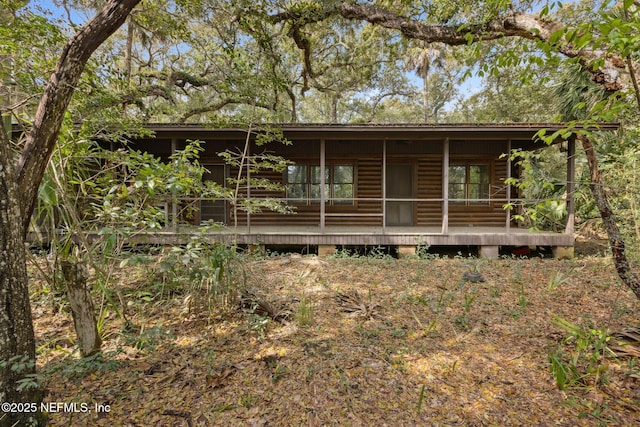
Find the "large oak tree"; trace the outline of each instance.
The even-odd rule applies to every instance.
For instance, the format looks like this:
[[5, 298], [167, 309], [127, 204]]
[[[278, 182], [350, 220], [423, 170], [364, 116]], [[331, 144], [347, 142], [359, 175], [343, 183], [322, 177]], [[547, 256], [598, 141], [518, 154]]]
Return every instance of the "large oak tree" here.
[[[4, 131], [0, 131], [0, 362], [0, 402], [39, 402], [41, 397], [36, 389], [18, 387], [34, 373], [35, 347], [29, 300], [24, 243], [40, 183], [57, 139], [58, 133], [75, 88], [90, 57], [101, 44], [120, 27], [140, 0], [109, 0], [101, 10], [68, 41], [41, 97], [30, 129], [23, 145], [15, 146]], [[254, 2], [239, 1], [238, 15], [254, 14], [272, 25], [285, 25], [287, 34], [301, 51], [302, 70], [304, 79], [313, 79], [316, 74], [313, 61], [313, 45], [304, 32], [321, 21], [332, 19], [363, 22], [397, 32], [406, 38], [457, 46], [510, 37], [540, 42], [559, 54], [574, 59], [592, 75], [593, 80], [612, 93], [626, 89], [627, 83], [622, 74], [624, 70], [633, 71], [633, 63], [627, 56], [610, 52], [601, 44], [593, 44], [581, 34], [570, 31], [560, 22], [533, 14], [515, 12], [508, 7], [509, 2], [490, 2], [501, 6], [484, 16], [468, 15], [465, 22], [450, 21], [448, 16], [434, 22], [424, 21], [422, 12], [414, 13], [414, 9], [392, 9], [393, 2], [375, 2], [339, 1], [288, 3], [286, 7], [278, 2], [267, 2], [268, 9], [257, 9]], [[617, 230], [616, 221], [603, 194], [593, 191], [609, 234], [616, 264], [622, 280], [640, 297], [640, 285], [636, 276], [632, 273], [624, 255], [624, 246]], [[0, 414], [0, 423], [10, 425], [15, 422], [21, 425], [42, 423], [40, 414]], [[599, 178], [595, 156], [589, 156], [594, 182]], [[584, 134], [580, 138], [587, 153], [593, 153], [588, 137]], [[624, 8], [638, 7], [638, 2], [625, 0]], [[26, 368], [12, 371], [11, 365], [19, 362]]]

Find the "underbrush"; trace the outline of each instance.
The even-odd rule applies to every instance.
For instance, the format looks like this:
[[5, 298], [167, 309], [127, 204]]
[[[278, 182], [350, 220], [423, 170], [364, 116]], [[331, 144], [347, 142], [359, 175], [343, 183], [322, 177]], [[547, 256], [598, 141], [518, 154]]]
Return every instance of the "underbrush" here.
[[142, 295], [149, 299], [161, 300], [177, 295], [185, 296], [188, 312], [203, 310], [210, 313], [215, 310], [231, 307], [237, 302], [239, 291], [246, 283], [247, 273], [244, 267], [244, 256], [233, 247], [217, 244], [209, 244], [196, 239], [184, 246], [175, 246], [163, 249], [158, 255], [142, 255], [126, 258], [121, 262], [121, 267], [134, 266], [140, 267], [144, 274], [135, 291], [138, 295]]
[[[317, 424], [372, 424], [380, 420], [396, 425], [476, 425], [479, 413], [488, 424], [531, 425], [605, 423], [630, 424], [640, 375], [636, 356], [619, 357], [615, 347], [621, 340], [613, 332], [633, 323], [640, 305], [616, 280], [614, 271], [605, 259], [582, 259], [573, 261], [506, 259], [500, 260], [416, 258], [398, 260], [376, 252], [371, 258], [346, 253], [324, 258], [278, 254], [263, 258], [196, 241], [183, 247], [162, 249], [156, 254], [134, 254], [118, 264], [109, 289], [127, 323], [108, 304], [104, 305], [104, 350], [100, 357], [85, 360], [77, 357], [72, 339], [63, 341], [59, 335], [73, 336], [62, 296], [52, 303], [47, 292], [34, 293], [34, 304], [41, 344], [39, 360], [53, 397], [62, 400], [77, 393], [85, 399], [104, 392], [113, 404], [110, 423], [168, 423], [162, 414], [165, 408], [181, 408], [186, 398], [190, 403], [184, 410], [212, 425], [247, 425], [254, 421], [272, 425], [308, 425], [311, 407]], [[143, 401], [154, 402], [143, 422], [133, 406]], [[63, 415], [55, 415], [53, 425], [64, 425]], [[104, 298], [99, 289], [94, 289], [96, 300]]]

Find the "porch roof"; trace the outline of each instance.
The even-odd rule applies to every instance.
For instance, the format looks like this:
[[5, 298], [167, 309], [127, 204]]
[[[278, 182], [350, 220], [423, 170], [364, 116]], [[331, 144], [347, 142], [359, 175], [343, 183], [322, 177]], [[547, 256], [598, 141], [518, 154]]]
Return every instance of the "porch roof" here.
[[[265, 124], [259, 126], [279, 128], [287, 138], [295, 140], [313, 140], [324, 139], [328, 141], [335, 140], [403, 140], [422, 141], [440, 144], [446, 138], [453, 140], [511, 140], [515, 143], [513, 147], [532, 148], [545, 145], [540, 141], [533, 140], [539, 130], [544, 129], [551, 133], [567, 127], [567, 123], [469, 123], [423, 124], [408, 123], [396, 124], [344, 124], [310, 123], [290, 124]], [[220, 127], [214, 124], [168, 123], [151, 123], [145, 127], [154, 132], [156, 138], [175, 138], [232, 139], [244, 140], [248, 127]], [[619, 123], [599, 123], [589, 128], [590, 130], [615, 131], [620, 127]], [[575, 129], [583, 129], [580, 125]]]

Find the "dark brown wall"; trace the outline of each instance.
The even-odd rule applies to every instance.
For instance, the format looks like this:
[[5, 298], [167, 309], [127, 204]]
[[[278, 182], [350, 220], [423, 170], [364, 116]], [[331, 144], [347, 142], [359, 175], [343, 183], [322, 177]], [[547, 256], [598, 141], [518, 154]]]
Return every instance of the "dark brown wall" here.
[[[442, 195], [443, 141], [423, 141], [389, 140], [386, 145], [387, 162], [406, 163], [412, 165], [414, 172], [414, 193], [416, 198], [437, 200], [426, 200], [414, 203], [414, 217], [416, 226], [441, 226], [442, 217]], [[357, 199], [382, 199], [382, 164], [383, 144], [381, 140], [326, 141], [325, 150], [327, 163], [349, 162], [355, 165], [355, 195]], [[450, 162], [472, 159], [491, 163], [491, 196], [496, 199], [505, 199], [507, 194], [503, 182], [507, 174], [507, 160], [498, 158], [507, 150], [507, 141], [469, 141], [451, 140], [450, 145]], [[502, 226], [505, 222], [504, 200], [488, 204], [463, 206], [450, 204], [449, 209], [449, 226], [475, 225]], [[383, 202], [372, 200], [359, 200], [352, 206], [326, 206], [326, 225], [382, 225], [382, 218], [374, 216], [359, 216], [355, 214], [381, 214]], [[320, 221], [320, 205], [296, 206], [296, 214], [284, 216], [273, 212], [256, 213], [251, 216], [251, 225], [318, 225]], [[268, 151], [294, 161], [303, 162], [320, 161], [320, 139], [306, 139], [287, 146], [275, 142], [259, 148], [252, 144], [251, 150], [255, 152]], [[222, 163], [217, 153], [228, 148], [243, 148], [244, 141], [204, 139], [201, 163]], [[136, 149], [143, 149], [166, 158], [170, 154], [171, 140], [144, 140], [131, 146]], [[259, 177], [282, 182], [284, 174], [264, 171]], [[270, 193], [253, 189], [252, 197], [284, 197], [284, 193]], [[246, 224], [246, 213], [239, 213], [239, 225]], [[185, 146], [185, 138], [176, 141], [178, 149]], [[228, 167], [227, 174], [235, 177], [238, 171]], [[352, 216], [332, 216], [332, 214], [352, 214]], [[231, 211], [228, 207], [228, 220], [231, 221]]]

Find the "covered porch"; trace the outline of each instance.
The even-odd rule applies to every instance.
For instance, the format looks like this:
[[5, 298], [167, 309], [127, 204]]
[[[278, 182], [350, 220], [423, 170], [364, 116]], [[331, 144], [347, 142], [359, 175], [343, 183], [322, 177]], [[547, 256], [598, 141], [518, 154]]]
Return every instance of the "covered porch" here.
[[[270, 146], [270, 152], [293, 162], [282, 174], [255, 172], [247, 161], [241, 168], [221, 164], [218, 152], [233, 146], [250, 156], [263, 149], [251, 141], [244, 129], [208, 129], [198, 125], [155, 125], [155, 138], [133, 142], [148, 151], [173, 153], [191, 139], [205, 141], [201, 162], [210, 172], [207, 179], [224, 184], [231, 178], [242, 178], [246, 184], [239, 197], [250, 203], [262, 198], [279, 200], [294, 207], [296, 214], [288, 215], [270, 211], [246, 212], [233, 208], [234, 200], [173, 199], [165, 205], [166, 229], [150, 233], [138, 233], [136, 239], [151, 243], [187, 242], [198, 228], [185, 225], [179, 213], [181, 204], [193, 204], [196, 215], [190, 220], [193, 226], [205, 221], [220, 223], [220, 227], [205, 232], [201, 235], [210, 242], [232, 242], [245, 245], [315, 245], [328, 248], [340, 245], [452, 246], [476, 246], [487, 249], [486, 253], [496, 254], [499, 247], [542, 246], [566, 248], [574, 245], [575, 141], [557, 139], [566, 153], [565, 216], [562, 224], [556, 224], [553, 231], [530, 231], [517, 219], [518, 209], [529, 202], [508, 179], [520, 177], [517, 162], [509, 157], [512, 150], [536, 150], [547, 146], [533, 136], [541, 129], [558, 130], [561, 124], [458, 124], [450, 125], [283, 125], [282, 132], [292, 144]], [[254, 179], [266, 179], [282, 184], [282, 190], [265, 191], [251, 186]]]

